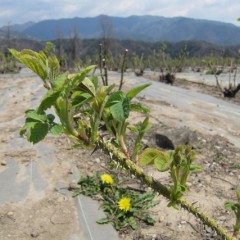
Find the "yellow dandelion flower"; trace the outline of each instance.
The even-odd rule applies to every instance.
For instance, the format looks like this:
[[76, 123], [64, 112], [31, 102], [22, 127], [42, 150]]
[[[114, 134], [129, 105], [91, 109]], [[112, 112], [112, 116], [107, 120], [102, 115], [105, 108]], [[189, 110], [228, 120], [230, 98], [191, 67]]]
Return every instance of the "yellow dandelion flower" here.
[[122, 210], [126, 212], [129, 211], [130, 207], [131, 207], [130, 198], [125, 197], [125, 198], [120, 199], [118, 203], [118, 207], [121, 211]]
[[102, 182], [105, 184], [113, 184], [114, 181], [112, 177], [108, 174], [102, 174], [101, 177]]

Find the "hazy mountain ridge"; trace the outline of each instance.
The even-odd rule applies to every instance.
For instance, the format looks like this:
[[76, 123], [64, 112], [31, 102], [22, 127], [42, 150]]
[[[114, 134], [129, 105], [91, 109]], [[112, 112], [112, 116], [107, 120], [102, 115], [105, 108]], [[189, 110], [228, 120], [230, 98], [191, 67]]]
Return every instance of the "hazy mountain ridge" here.
[[204, 41], [221, 45], [235, 45], [240, 44], [240, 28], [232, 24], [222, 22], [205, 20], [201, 20], [182, 17], [167, 18], [158, 16], [132, 16], [124, 18], [122, 17], [98, 16], [99, 17], [78, 18], [78, 17], [66, 19], [52, 20], [46, 20], [30, 24], [24, 28], [18, 27], [19, 31], [32, 37], [41, 40], [51, 40], [59, 38], [69, 38], [74, 31], [78, 31], [81, 38], [98, 38], [102, 36], [102, 22], [104, 21], [106, 26], [111, 26], [111, 31], [112, 37], [122, 40], [127, 39], [145, 41], [163, 41], [176, 42], [193, 40], [200, 41]]

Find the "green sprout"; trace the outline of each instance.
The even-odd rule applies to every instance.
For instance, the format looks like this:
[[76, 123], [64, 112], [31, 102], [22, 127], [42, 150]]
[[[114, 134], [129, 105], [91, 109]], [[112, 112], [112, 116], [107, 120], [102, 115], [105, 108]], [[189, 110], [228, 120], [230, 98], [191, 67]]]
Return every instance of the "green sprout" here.
[[234, 230], [233, 232], [233, 236], [236, 237], [237, 237], [238, 234], [240, 230], [240, 191], [237, 191], [236, 194], [237, 198], [237, 202], [233, 203], [235, 202], [230, 202], [230, 201], [225, 203], [225, 208], [229, 210], [232, 210], [235, 214], [236, 218], [236, 222], [233, 229]]

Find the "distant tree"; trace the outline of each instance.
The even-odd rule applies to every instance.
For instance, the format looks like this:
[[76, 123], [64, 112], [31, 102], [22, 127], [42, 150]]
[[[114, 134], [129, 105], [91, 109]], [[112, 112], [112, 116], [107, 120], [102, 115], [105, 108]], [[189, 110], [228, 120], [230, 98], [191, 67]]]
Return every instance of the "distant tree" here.
[[67, 68], [67, 61], [65, 52], [64, 48], [62, 32], [61, 31], [59, 27], [57, 30], [56, 50], [56, 54], [60, 62], [61, 69], [65, 71]]
[[144, 65], [143, 60], [144, 54], [142, 53], [140, 58], [136, 53], [133, 53], [131, 57], [131, 61], [133, 68], [134, 71], [136, 76], [142, 76], [144, 73], [144, 67], [145, 69]]
[[[216, 84], [219, 90], [220, 90], [224, 97], [231, 98], [235, 98], [236, 94], [240, 91], [240, 83], [236, 85], [236, 79], [238, 74], [239, 66], [239, 60], [240, 58], [234, 59], [225, 58], [224, 54], [222, 58], [217, 58], [212, 55], [212, 56], [207, 59], [205, 59], [205, 62], [209, 68], [211, 74], [214, 74], [216, 80]], [[228, 73], [229, 75], [228, 86], [224, 87], [220, 84], [219, 77], [223, 72]]]
[[109, 69], [114, 70], [112, 69], [117, 70], [119, 67], [119, 62], [121, 58], [121, 53], [123, 49], [119, 49], [117, 46], [117, 42], [114, 36], [114, 28], [112, 23], [109, 17], [103, 15], [101, 16], [100, 17], [101, 37], [101, 39], [100, 39], [102, 46], [102, 58], [106, 60], [106, 64], [108, 68]]
[[111, 22], [107, 16], [102, 15], [103, 16], [100, 16], [101, 35], [101, 40], [103, 47], [103, 55], [106, 57], [108, 57], [111, 50], [112, 50], [114, 43], [114, 41], [113, 26]]
[[5, 43], [3, 46], [3, 51], [6, 56], [10, 55], [8, 49], [14, 47], [12, 46], [11, 31], [11, 26], [9, 21], [6, 27], [6, 30]]
[[70, 45], [70, 51], [72, 63], [73, 63], [80, 59], [81, 40], [80, 37], [79, 29], [75, 26], [73, 29], [72, 34], [71, 32]]

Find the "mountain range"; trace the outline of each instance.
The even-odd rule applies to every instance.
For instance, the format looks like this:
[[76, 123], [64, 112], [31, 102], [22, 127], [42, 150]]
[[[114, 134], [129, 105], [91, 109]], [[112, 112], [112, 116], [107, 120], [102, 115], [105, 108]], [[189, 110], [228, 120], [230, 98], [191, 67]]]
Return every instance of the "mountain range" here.
[[[46, 20], [35, 23], [31, 22], [21, 25], [17, 25], [9, 26], [15, 35], [18, 33], [24, 36], [40, 40], [52, 40], [60, 38], [69, 38], [77, 33], [79, 37], [85, 39], [105, 37], [114, 38], [121, 40], [127, 39], [150, 42], [165, 41], [172, 42], [189, 41], [193, 40], [198, 41], [203, 41], [220, 45], [240, 45], [240, 28], [232, 24], [217, 21], [203, 20], [180, 17], [167, 18], [159, 16], [141, 16], [119, 17], [115, 17], [100, 15], [100, 16], [89, 18], [91, 17], [81, 18], [77, 17], [68, 19], [50, 20]], [[3, 27], [0, 29], [0, 33], [7, 29]]]

